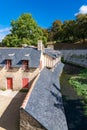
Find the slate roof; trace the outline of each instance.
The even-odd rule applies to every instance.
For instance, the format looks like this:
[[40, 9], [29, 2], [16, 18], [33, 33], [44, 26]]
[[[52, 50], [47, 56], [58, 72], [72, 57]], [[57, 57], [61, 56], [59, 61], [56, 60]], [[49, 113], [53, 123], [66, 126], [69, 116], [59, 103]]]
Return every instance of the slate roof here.
[[56, 58], [58, 58], [61, 54], [61, 52], [57, 50], [57, 51], [49, 48], [45, 48], [44, 50], [44, 54], [46, 54], [51, 57], [55, 59]]
[[63, 64], [61, 63], [59, 64], [57, 64], [53, 72], [45, 68], [44, 68], [40, 74], [40, 75], [34, 87], [27, 104], [25, 108], [25, 111], [34, 118], [48, 130], [68, 130], [65, 115], [62, 100], [62, 98], [60, 90], [60, 86], [58, 78], [60, 74], [61, 70], [62, 72]]
[[12, 61], [12, 66], [15, 67], [20, 67], [22, 64], [22, 60], [28, 60], [29, 62], [29, 67], [35, 68], [39, 66], [40, 61], [41, 51], [39, 51], [35, 48], [27, 47], [29, 48], [0, 48], [0, 66], [4, 66], [5, 64], [5, 60], [7, 59], [11, 59]]

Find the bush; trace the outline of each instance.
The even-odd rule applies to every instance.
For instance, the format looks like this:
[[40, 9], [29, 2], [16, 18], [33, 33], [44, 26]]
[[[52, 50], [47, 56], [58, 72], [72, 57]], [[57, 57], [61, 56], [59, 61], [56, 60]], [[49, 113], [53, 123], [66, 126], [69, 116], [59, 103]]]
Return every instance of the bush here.
[[83, 69], [85, 70], [82, 70], [78, 76], [71, 77], [69, 81], [69, 82], [76, 90], [78, 94], [79, 95], [83, 95], [87, 100], [87, 69]]
[[87, 117], [87, 69], [85, 69], [81, 71], [79, 75], [75, 76], [70, 78], [69, 83], [74, 87], [77, 92], [77, 94], [83, 96], [84, 98], [82, 103], [83, 105], [84, 113]]

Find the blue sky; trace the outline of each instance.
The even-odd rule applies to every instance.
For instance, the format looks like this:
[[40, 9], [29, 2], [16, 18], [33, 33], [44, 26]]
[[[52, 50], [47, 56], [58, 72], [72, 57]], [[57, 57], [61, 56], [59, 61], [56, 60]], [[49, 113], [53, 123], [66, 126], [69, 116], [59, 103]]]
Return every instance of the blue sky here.
[[87, 13], [87, 0], [1, 0], [0, 3], [0, 41], [2, 40], [5, 35], [9, 33], [10, 25], [10, 24], [13, 19], [15, 20], [23, 13], [31, 13], [32, 15], [32, 16], [38, 24], [40, 26], [44, 28], [49, 28], [55, 20], [59, 20], [63, 21], [68, 20], [75, 19], [76, 16], [75, 15], [79, 13]]

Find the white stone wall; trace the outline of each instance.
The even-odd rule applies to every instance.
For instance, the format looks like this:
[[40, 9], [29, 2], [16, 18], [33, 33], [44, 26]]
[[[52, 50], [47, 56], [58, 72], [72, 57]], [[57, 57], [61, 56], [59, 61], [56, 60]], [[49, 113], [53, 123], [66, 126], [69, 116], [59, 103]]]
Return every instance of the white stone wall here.
[[49, 68], [53, 68], [56, 64], [57, 63], [61, 61], [61, 57], [60, 55], [57, 59], [56, 57], [55, 59], [47, 55], [44, 55], [44, 66]]
[[7, 89], [7, 78], [13, 78], [13, 90], [17, 90], [22, 89], [22, 78], [28, 78], [29, 80], [29, 82], [35, 78], [39, 73], [39, 68], [35, 69], [30, 69], [27, 71], [22, 70], [21, 68], [19, 69], [13, 68], [12, 70], [8, 70], [4, 68], [1, 68], [0, 71], [0, 89]]
[[61, 50], [62, 56], [63, 56], [65, 61], [69, 63], [72, 63], [77, 65], [82, 66], [87, 68], [87, 50]]

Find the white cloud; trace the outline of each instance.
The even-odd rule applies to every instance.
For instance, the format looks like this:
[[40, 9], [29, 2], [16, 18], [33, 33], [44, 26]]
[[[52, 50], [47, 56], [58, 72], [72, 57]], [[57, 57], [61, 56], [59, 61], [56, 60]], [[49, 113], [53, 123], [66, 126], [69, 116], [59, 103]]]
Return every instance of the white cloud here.
[[7, 27], [7, 28], [0, 29], [0, 43], [4, 37], [11, 32], [10, 31], [11, 28]]
[[0, 43], [2, 40], [5, 36], [6, 35], [0, 34]]
[[10, 28], [3, 28], [5, 29], [0, 29], [0, 33], [6, 32], [10, 31]]
[[79, 10], [79, 12], [75, 14], [75, 16], [79, 14], [87, 14], [87, 5], [82, 5]]

